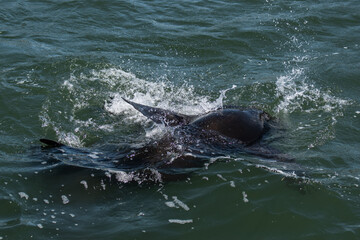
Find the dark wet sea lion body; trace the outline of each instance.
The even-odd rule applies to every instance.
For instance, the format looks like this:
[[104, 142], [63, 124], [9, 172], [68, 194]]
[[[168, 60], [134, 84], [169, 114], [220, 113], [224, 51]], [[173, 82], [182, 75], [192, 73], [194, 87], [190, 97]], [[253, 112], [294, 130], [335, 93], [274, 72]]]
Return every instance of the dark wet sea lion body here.
[[205, 130], [210, 130], [215, 131], [222, 135], [239, 140], [243, 143], [249, 144], [259, 139], [263, 134], [266, 129], [266, 125], [268, 118], [266, 113], [260, 110], [250, 109], [251, 110], [229, 109], [223, 109], [200, 116], [189, 124], [199, 127]]
[[216, 131], [218, 133], [224, 136], [236, 139], [245, 144], [248, 144], [260, 139], [267, 128], [267, 123], [270, 119], [269, 115], [265, 112], [261, 110], [255, 109], [225, 108], [220, 109], [201, 115], [195, 116], [191, 116], [175, 113], [171, 111], [151, 107], [135, 103], [124, 99], [128, 103], [130, 104], [144, 115], [157, 123], [163, 123], [169, 126], [179, 126], [188, 125], [197, 127], [206, 130]]

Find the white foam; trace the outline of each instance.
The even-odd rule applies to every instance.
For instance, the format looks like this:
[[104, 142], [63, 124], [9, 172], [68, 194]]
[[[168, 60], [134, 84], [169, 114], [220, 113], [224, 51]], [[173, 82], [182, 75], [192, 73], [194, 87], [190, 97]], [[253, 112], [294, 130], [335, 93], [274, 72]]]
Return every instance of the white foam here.
[[64, 88], [65, 87], [70, 91], [72, 91], [74, 89], [74, 85], [68, 80], [65, 80], [63, 84]]
[[218, 176], [221, 180], [226, 181], [228, 180], [221, 175], [222, 174], [217, 174], [217, 178]]
[[135, 178], [134, 177], [133, 173], [127, 173], [123, 171], [118, 170], [120, 171], [109, 170], [110, 175], [111, 174], [114, 174], [117, 181], [119, 182], [126, 183], [131, 181]]
[[174, 202], [175, 203], [180, 207], [184, 209], [185, 211], [189, 211], [190, 209], [185, 203], [181, 201], [175, 196], [171, 197], [173, 198]]
[[88, 155], [88, 156], [94, 159], [98, 159], [100, 157], [96, 154], [100, 154], [97, 152], [93, 152], [89, 154]]
[[184, 224], [193, 223], [193, 220], [191, 219], [184, 220], [176, 219], [169, 219], [168, 221], [171, 223]]
[[106, 190], [106, 186], [103, 180], [102, 179], [100, 184], [103, 190]]
[[246, 193], [243, 191], [242, 193], [243, 197], [243, 201], [246, 203], [249, 202], [248, 198], [246, 197], [248, 197]]
[[61, 197], [63, 204], [68, 204], [70, 202], [67, 196], [63, 195]]
[[27, 201], [29, 197], [29, 195], [24, 192], [20, 192], [18, 193], [20, 197], [21, 198], [25, 198]]
[[304, 179], [306, 178], [302, 176], [298, 176], [295, 171], [286, 171], [286, 169], [282, 169], [274, 167], [264, 166], [266, 165], [257, 164], [256, 166], [257, 168], [261, 168], [274, 173], [281, 175], [285, 177], [291, 178], [295, 178], [297, 179], [299, 178]]
[[59, 128], [55, 127], [54, 128], [54, 129], [57, 134], [59, 141], [60, 142], [70, 146], [75, 146], [79, 147], [83, 145], [82, 144], [80, 138], [72, 132], [65, 132], [60, 130]]
[[161, 124], [153, 128], [146, 131], [146, 137], [151, 138], [157, 138], [157, 137], [159, 138], [167, 133], [168, 132], [173, 130], [171, 129], [166, 127], [165, 125]]
[[88, 185], [86, 181], [84, 180], [83, 180], [79, 183], [83, 185], [85, 189], [88, 189]]
[[164, 205], [166, 205], [171, 208], [175, 208], [176, 206], [174, 202], [172, 201], [168, 201], [164, 203], [166, 204]]

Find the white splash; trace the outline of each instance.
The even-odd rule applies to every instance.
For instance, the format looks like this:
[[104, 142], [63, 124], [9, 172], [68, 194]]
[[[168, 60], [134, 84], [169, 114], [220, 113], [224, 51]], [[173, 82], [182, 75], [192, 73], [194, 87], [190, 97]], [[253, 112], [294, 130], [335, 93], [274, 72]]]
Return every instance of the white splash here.
[[100, 184], [103, 190], [106, 190], [106, 185], [102, 179]]
[[110, 174], [109, 176], [111, 177], [111, 174], [115, 175], [115, 177], [118, 182], [127, 183], [133, 180], [134, 178], [134, 177], [133, 173], [127, 173], [123, 171], [118, 170], [120, 171], [109, 170], [108, 173]]
[[61, 197], [63, 204], [68, 204], [70, 201], [67, 196], [63, 195]]
[[173, 198], [174, 202], [175, 203], [180, 207], [184, 209], [185, 211], [189, 211], [190, 209], [185, 203], [181, 201], [175, 196], [171, 197]]
[[85, 189], [88, 189], [88, 185], [86, 181], [84, 180], [83, 180], [79, 183], [83, 185]]
[[175, 208], [176, 206], [174, 202], [172, 201], [169, 201], [165, 202], [165, 205], [171, 208]]
[[248, 197], [246, 193], [243, 191], [242, 193], [243, 197], [243, 201], [246, 203], [249, 202], [248, 198], [246, 197]]
[[[46, 101], [39, 117], [44, 128], [50, 128], [56, 132], [57, 140], [67, 145], [75, 147], [83, 147], [83, 142], [90, 131], [110, 132], [116, 131], [118, 122], [110, 123], [105, 123], [96, 118], [85, 119], [85, 120], [79, 118], [77, 113], [89, 107], [92, 100], [104, 102], [104, 109], [110, 113], [120, 115], [122, 120], [127, 123], [132, 122], [150, 123], [151, 122], [129, 104], [123, 101], [122, 97], [134, 102], [150, 106], [157, 107], [189, 115], [201, 114], [218, 108], [223, 106], [223, 101], [226, 96], [226, 92], [235, 88], [235, 85], [227, 89], [219, 91], [219, 97], [216, 99], [210, 99], [210, 97], [199, 95], [193, 85], [186, 83], [177, 86], [165, 77], [155, 81], [139, 78], [132, 73], [124, 71], [119, 67], [112, 67], [99, 70], [94, 70], [89, 73], [71, 74], [69, 78], [65, 79], [59, 91], [63, 94], [69, 95], [64, 104], [68, 105], [55, 115], [52, 112], [52, 105], [56, 105], [50, 100]], [[146, 129], [146, 137], [158, 137], [159, 134], [164, 132], [160, 125], [153, 125]], [[61, 124], [57, 118], [63, 119]], [[95, 154], [89, 157], [96, 158]], [[93, 85], [97, 87], [89, 87]]]
[[74, 85], [68, 80], [65, 80], [63, 84], [64, 88], [65, 87], [70, 91], [72, 91], [74, 89]]
[[224, 181], [226, 181], [228, 180], [221, 175], [222, 174], [217, 174], [217, 177]]
[[65, 143], [70, 146], [82, 146], [82, 144], [80, 138], [78, 136], [71, 132], [67, 132], [67, 133], [62, 131], [55, 127], [54, 128], [58, 136], [59, 142], [64, 143]]
[[296, 110], [301, 110], [307, 112], [311, 112], [321, 110], [327, 112], [331, 112], [335, 109], [341, 108], [342, 106], [351, 104], [348, 100], [341, 99], [332, 95], [330, 91], [324, 91], [318, 88], [313, 84], [308, 82], [305, 72], [303, 68], [292, 68], [292, 70], [277, 78], [276, 84], [277, 90], [277, 95], [281, 100], [275, 110], [277, 112], [288, 112], [290, 113]]
[[[112, 94], [113, 98], [111, 102], [105, 104], [105, 109], [114, 114], [123, 114], [127, 115], [129, 120], [136, 122], [148, 120], [132, 108], [133, 107], [122, 100], [122, 97], [140, 104], [157, 107], [191, 115], [203, 113], [220, 107], [227, 91], [236, 88], [235, 84], [232, 88], [220, 91], [220, 95], [219, 98], [212, 102], [206, 97], [197, 95], [193, 86], [186, 83], [180, 86], [176, 86], [170, 82], [166, 81], [159, 81], [153, 82], [138, 78], [134, 74], [126, 72], [120, 69], [112, 68], [95, 72], [94, 70], [93, 74], [103, 81], [116, 88], [121, 88], [122, 90], [120, 95], [117, 90]], [[187, 98], [187, 102], [183, 100]]]
[[25, 198], [27, 201], [29, 197], [29, 195], [24, 192], [20, 192], [18, 193], [20, 197], [21, 198]]
[[93, 152], [89, 154], [88, 155], [88, 156], [94, 159], [98, 159], [99, 158], [98, 154], [100, 153], [96, 152]]

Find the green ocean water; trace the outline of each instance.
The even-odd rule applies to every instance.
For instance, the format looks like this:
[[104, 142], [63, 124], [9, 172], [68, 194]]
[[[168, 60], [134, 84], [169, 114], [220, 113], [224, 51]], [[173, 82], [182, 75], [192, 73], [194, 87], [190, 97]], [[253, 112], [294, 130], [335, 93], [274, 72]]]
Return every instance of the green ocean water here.
[[[308, 239], [360, 239], [360, 143], [360, 1], [217, 1], [43, 1], [0, 1], [0, 239]], [[70, 168], [58, 162], [49, 162], [41, 152], [39, 139], [45, 137], [79, 148], [95, 149], [106, 146], [140, 145], [160, 138], [165, 129], [149, 121], [124, 102], [121, 97], [140, 103], [191, 115], [204, 113], [225, 105], [258, 106], [280, 120], [286, 129], [281, 136], [272, 140], [271, 145], [296, 158], [296, 167], [307, 172], [305, 179], [289, 175], [276, 163], [245, 154], [234, 157], [224, 156], [213, 160], [184, 180], [162, 183], [145, 183], [129, 182], [131, 175]]]

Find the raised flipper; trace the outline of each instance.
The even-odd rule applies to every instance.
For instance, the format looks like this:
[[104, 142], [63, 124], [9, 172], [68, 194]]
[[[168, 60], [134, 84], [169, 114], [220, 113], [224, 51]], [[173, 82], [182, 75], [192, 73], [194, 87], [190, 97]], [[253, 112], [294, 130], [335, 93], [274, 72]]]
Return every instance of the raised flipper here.
[[153, 107], [147, 106], [130, 101], [123, 98], [124, 101], [131, 105], [137, 110], [150, 119], [156, 123], [160, 124], [163, 123], [168, 126], [186, 125], [187, 124], [195, 117], [193, 116], [189, 116], [177, 113], [175, 113], [171, 111]]

